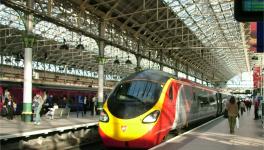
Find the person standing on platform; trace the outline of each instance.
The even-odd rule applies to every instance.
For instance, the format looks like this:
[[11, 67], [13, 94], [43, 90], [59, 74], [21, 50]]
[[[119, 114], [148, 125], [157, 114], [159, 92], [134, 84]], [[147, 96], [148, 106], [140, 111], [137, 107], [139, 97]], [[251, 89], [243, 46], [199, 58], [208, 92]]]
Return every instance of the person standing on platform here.
[[52, 108], [53, 106], [53, 95], [49, 95], [47, 99], [47, 103], [46, 101], [48, 108]]
[[9, 95], [10, 95], [10, 93], [8, 89], [6, 89], [4, 93], [4, 100], [7, 100]]
[[91, 115], [94, 116], [96, 112], [95, 113], [96, 108], [97, 98], [97, 94], [92, 98], [91, 107]]
[[83, 105], [84, 115], [86, 115], [87, 107], [87, 96], [84, 97]]
[[7, 109], [7, 119], [12, 120], [13, 118], [14, 113], [13, 100], [10, 94], [9, 94], [6, 101], [5, 100], [5, 105]]
[[37, 96], [35, 95], [33, 98], [32, 106], [33, 114], [33, 121], [36, 122], [36, 114], [39, 103]]
[[84, 113], [83, 108], [83, 100], [82, 96], [78, 96], [77, 99], [77, 110], [76, 111], [77, 115], [77, 119], [79, 115], [79, 112], [81, 112], [83, 118]]
[[236, 118], [238, 115], [238, 104], [237, 106], [235, 98], [236, 97], [232, 96], [231, 97], [228, 104], [227, 103], [228, 116], [228, 120], [230, 129], [230, 133], [233, 134], [234, 134], [234, 130], [236, 122]]
[[36, 125], [40, 125], [41, 117], [40, 119], [40, 114], [42, 107], [42, 106], [44, 102], [43, 97], [42, 99], [41, 95], [37, 94], [36, 97], [37, 100], [39, 104], [36, 111], [36, 118], [34, 124]]

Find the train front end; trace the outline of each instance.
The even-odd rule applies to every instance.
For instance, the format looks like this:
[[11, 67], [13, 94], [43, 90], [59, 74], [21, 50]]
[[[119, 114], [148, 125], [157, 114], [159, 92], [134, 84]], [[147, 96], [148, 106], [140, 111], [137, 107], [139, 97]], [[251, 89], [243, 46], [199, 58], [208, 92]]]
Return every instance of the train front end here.
[[164, 85], [163, 85], [158, 82], [142, 79], [135, 80], [125, 80], [120, 83], [111, 94], [103, 106], [103, 110], [100, 116], [99, 127], [99, 133], [106, 147], [133, 148], [149, 148], [161, 142], [165, 134], [160, 127], [160, 117], [165, 94], [163, 94]]

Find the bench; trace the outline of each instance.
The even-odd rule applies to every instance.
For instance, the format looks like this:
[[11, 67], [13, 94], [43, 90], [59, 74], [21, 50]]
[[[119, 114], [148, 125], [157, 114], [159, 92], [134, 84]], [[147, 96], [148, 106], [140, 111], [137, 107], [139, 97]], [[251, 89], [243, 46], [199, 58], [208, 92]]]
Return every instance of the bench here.
[[71, 108], [57, 108], [59, 109], [55, 109], [53, 117], [53, 119], [64, 118], [68, 118], [69, 117], [70, 109]]

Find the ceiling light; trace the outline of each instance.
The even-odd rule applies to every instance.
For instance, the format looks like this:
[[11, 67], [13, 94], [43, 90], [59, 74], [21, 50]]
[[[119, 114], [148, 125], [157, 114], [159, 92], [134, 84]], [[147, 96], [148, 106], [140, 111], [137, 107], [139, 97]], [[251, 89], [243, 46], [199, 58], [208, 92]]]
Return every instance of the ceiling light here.
[[64, 67], [59, 67], [59, 70], [62, 71], [64, 70]]
[[76, 49], [84, 50], [84, 46], [82, 44], [78, 44], [76, 47]]
[[6, 63], [10, 63], [11, 61], [11, 59], [10, 58], [6, 58], [5, 61]]
[[15, 62], [18, 63], [21, 61], [19, 54], [17, 56], [16, 54]]
[[60, 46], [60, 49], [64, 49], [68, 50], [70, 48], [68, 47], [70, 46], [66, 45], [66, 41], [67, 40], [63, 39], [63, 45]]
[[115, 61], [114, 59], [114, 64], [119, 65], [120, 63], [117, 57], [117, 55]]
[[81, 44], [81, 37], [79, 40], [79, 43], [76, 47], [76, 49], [84, 50], [84, 46], [85, 45]]
[[129, 60], [129, 55], [128, 58], [125, 63], [125, 64], [130, 65], [133, 63]]

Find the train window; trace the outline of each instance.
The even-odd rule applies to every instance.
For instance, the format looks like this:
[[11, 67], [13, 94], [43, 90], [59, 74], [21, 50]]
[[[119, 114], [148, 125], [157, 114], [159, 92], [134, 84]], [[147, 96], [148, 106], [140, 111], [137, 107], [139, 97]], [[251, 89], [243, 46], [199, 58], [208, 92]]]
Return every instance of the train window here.
[[169, 96], [170, 100], [173, 100], [173, 90], [172, 86], [173, 88], [172, 84], [171, 84], [169, 92]]
[[186, 98], [188, 101], [192, 101], [193, 99], [193, 95], [192, 88], [189, 86], [184, 86], [184, 90], [186, 97]]
[[200, 89], [198, 90], [197, 91], [197, 100], [199, 101], [201, 109], [203, 107], [207, 107], [209, 104], [208, 97], [208, 93], [205, 91]]
[[142, 80], [133, 80], [131, 81], [122, 83], [118, 85], [113, 93], [109, 96], [108, 103], [108, 107], [110, 112], [115, 116], [119, 118], [126, 118], [126, 119], [134, 117], [139, 115], [145, 112], [154, 106], [158, 100], [162, 89], [162, 86], [158, 83]]
[[216, 105], [216, 99], [214, 94], [210, 94], [209, 101], [211, 106], [212, 105]]

